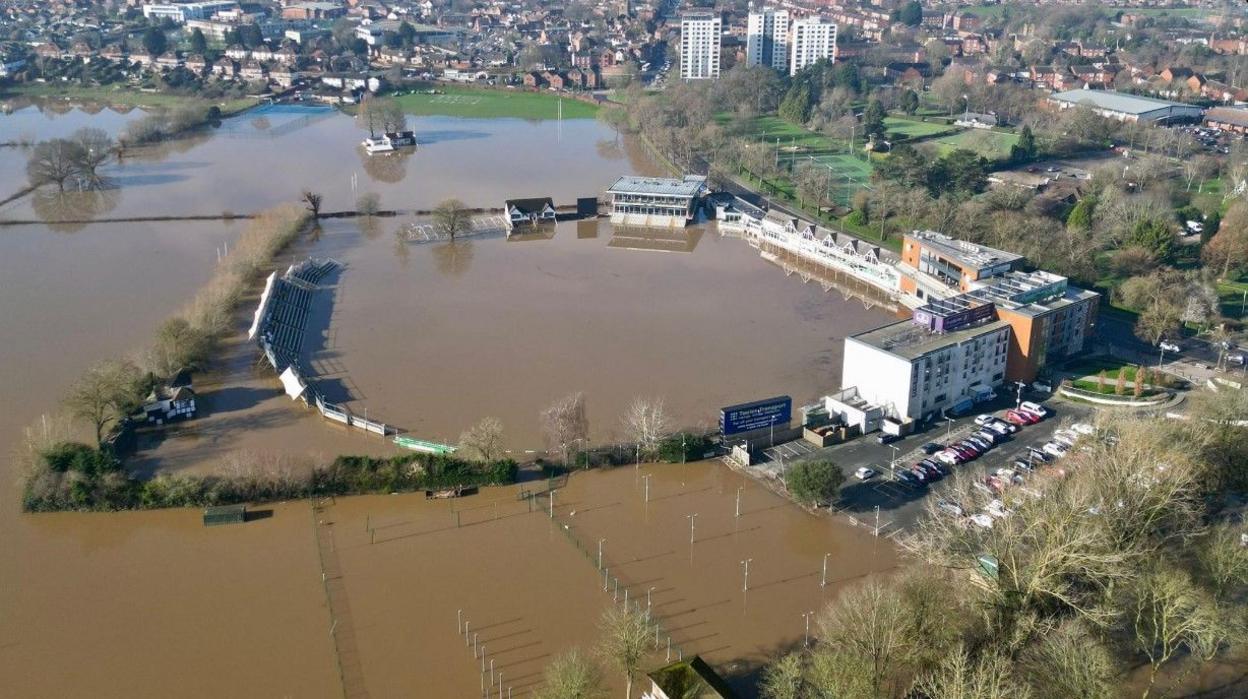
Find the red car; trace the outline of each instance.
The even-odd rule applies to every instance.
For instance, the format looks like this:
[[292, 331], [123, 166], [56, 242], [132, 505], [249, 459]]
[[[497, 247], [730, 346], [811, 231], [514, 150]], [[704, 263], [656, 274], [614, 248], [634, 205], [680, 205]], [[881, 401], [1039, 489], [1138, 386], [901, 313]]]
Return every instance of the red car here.
[[1017, 425], [1031, 425], [1040, 422], [1041, 418], [1032, 414], [1022, 411], [1010, 410], [1006, 412], [1006, 420]]

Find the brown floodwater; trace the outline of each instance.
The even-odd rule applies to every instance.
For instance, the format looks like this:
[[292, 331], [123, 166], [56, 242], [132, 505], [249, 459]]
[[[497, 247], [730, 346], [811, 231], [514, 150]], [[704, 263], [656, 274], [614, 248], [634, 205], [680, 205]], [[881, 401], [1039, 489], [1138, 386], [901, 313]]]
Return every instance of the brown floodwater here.
[[[893, 544], [826, 516], [810, 515], [719, 463], [704, 462], [577, 473], [555, 495], [555, 518], [550, 520], [546, 497], [538, 498], [532, 509], [515, 495], [522, 489], [545, 489], [543, 481], [485, 490], [480, 496], [455, 501], [425, 501], [421, 495], [340, 499], [327, 513], [342, 571], [352, 639], [360, 659], [360, 682], [373, 696], [408, 696], [419, 685], [423, 696], [467, 697], [480, 695], [480, 660], [457, 632], [458, 612], [478, 634], [489, 658], [518, 697], [538, 685], [542, 667], [556, 655], [575, 647], [591, 653], [599, 636], [598, 621], [605, 606], [624, 603], [625, 593], [644, 613], [649, 592], [650, 612], [659, 625], [659, 648], [643, 665], [652, 669], [666, 661], [669, 637], [672, 658], [699, 653], [750, 695], [758, 666], [776, 653], [803, 645], [805, 612], [817, 611], [845, 586], [898, 565]], [[597, 545], [601, 538], [608, 585], [597, 568]], [[743, 590], [745, 559], [751, 560], [749, 591]], [[735, 516], [737, 489], [742, 488], [740, 518]], [[688, 515], [697, 513], [692, 546]], [[607, 676], [619, 690], [623, 679], [611, 671]], [[823, 555], [828, 554], [827, 586], [823, 585]], [[649, 476], [650, 502], [645, 501], [645, 477]]]
[[[606, 537], [625, 584], [656, 588], [653, 602], [678, 648], [740, 671], [772, 646], [792, 643], [801, 631], [800, 611], [834, 589], [807, 591], [810, 573], [827, 549], [841, 578], [893, 565], [889, 549], [825, 518], [811, 518], [747, 483], [747, 513], [730, 533], [737, 476], [716, 464], [656, 469], [650, 510], [640, 507], [629, 470], [577, 476], [559, 500], [563, 531], [516, 499], [512, 487], [460, 502], [462, 528], [447, 532], [451, 505], [405, 496], [344, 499], [315, 516], [307, 502], [275, 506], [270, 516], [241, 526], [204, 529], [197, 510], [115, 514], [22, 515], [11, 460], [0, 471], [0, 673], [13, 696], [333, 696], [361, 682], [375, 696], [474, 696], [479, 678], [470, 653], [456, 646], [454, 609], [462, 608], [494, 644], [510, 685], [530, 688], [550, 656], [571, 645], [592, 645], [598, 613], [610, 600], [598, 586], [597, 572], [563, 530], [584, 542]], [[683, 423], [707, 422], [721, 403], [786, 390], [799, 398], [835, 386], [837, 337], [875, 322], [874, 314], [765, 265], [747, 246], [704, 231], [673, 253], [671, 241], [613, 235], [609, 226], [562, 225], [548, 240], [479, 239], [453, 247], [397, 244], [392, 232], [407, 219], [384, 219], [380, 230], [334, 221], [288, 256], [331, 255], [347, 264], [322, 312], [308, 356], [354, 407], [369, 408], [419, 434], [449, 437], [483, 414], [503, 417], [515, 449], [536, 447], [536, 409], [564, 391], [587, 390], [595, 436], [611, 437], [622, 405], [635, 394], [662, 394]], [[221, 222], [69, 223], [70, 218], [246, 211], [291, 199], [306, 185], [326, 192], [327, 208], [351, 208], [357, 192], [379, 191], [384, 206], [419, 210], [451, 194], [477, 206], [498, 206], [506, 196], [552, 195], [560, 202], [598, 193], [620, 173], [656, 171], [597, 122], [415, 120], [427, 143], [409, 157], [371, 163], [355, 150], [361, 134], [349, 118], [274, 112], [137, 152], [105, 169], [113, 189], [73, 199], [26, 197], [3, 207], [2, 218], [43, 218], [48, 225], [0, 227], [0, 451], [17, 449], [23, 427], [52, 412], [75, 376], [97, 358], [135, 352], [210, 277], [216, 256], [243, 226]], [[208, 416], [158, 441], [135, 462], [142, 468], [210, 468], [238, 449], [296, 456], [393, 451], [393, 446], [336, 429], [277, 395], [276, 380], [237, 336], [225, 348], [215, 374], [198, 377]], [[40, 140], [90, 125], [117, 132], [116, 115], [0, 115], [0, 141], [31, 133]], [[753, 557], [758, 585], [748, 599], [732, 597], [738, 559]], [[0, 152], [0, 193], [21, 189], [24, 168]], [[686, 510], [696, 509], [707, 540], [681, 552]], [[331, 580], [324, 580], [318, 528], [335, 527]], [[377, 519], [378, 544], [365, 544], [365, 524]]]

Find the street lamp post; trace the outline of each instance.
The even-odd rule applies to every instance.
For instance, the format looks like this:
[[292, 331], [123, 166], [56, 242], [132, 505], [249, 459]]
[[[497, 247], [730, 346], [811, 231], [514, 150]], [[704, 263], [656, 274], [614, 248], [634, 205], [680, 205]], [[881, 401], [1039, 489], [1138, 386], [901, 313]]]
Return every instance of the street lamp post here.
[[644, 486], [644, 500], [647, 504], [649, 501], [649, 495], [650, 489], [649, 485], [652, 474], [647, 474], [643, 476]]
[[748, 558], [741, 561], [744, 569], [743, 592], [748, 592], [749, 570], [749, 565], [753, 558]]
[[650, 621], [652, 602], [652, 592], [658, 588], [652, 586], [647, 589], [647, 599], [646, 620]]
[[1016, 381], [1017, 390], [1016, 399], [1016, 410], [1021, 407], [1021, 396], [1025, 383], [1021, 381]]
[[694, 538], [695, 528], [697, 513], [694, 513], [686, 517], [690, 520], [690, 540], [691, 546], [694, 542]]
[[947, 426], [947, 432], [946, 445], [951, 439], [951, 433], [952, 425], [955, 419], [946, 416]]
[[802, 613], [805, 620], [805, 625], [804, 648], [810, 647], [809, 646], [810, 619], [814, 612], [813, 610]]
[[895, 467], [897, 456], [899, 449], [897, 446], [890, 444], [889, 447], [892, 451], [892, 456], [890, 462], [890, 475], [895, 481]]
[[736, 498], [736, 502], [735, 517], [739, 518], [741, 515], [741, 496], [743, 489], [742, 485], [737, 488]]
[[602, 571], [603, 565], [603, 543], [607, 540], [604, 538], [600, 538], [598, 541], [598, 569]]
[[822, 570], [820, 586], [822, 587], [826, 587], [827, 581], [827, 566], [828, 558], [830, 555], [829, 553], [825, 553], [823, 557], [822, 566]]

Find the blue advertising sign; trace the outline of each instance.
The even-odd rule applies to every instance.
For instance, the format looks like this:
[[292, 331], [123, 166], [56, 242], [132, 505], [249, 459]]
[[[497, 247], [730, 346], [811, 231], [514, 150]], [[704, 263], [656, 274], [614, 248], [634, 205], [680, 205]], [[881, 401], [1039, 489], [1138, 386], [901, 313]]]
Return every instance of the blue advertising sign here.
[[772, 426], [786, 428], [790, 426], [792, 410], [792, 399], [787, 395], [721, 408], [720, 429], [724, 437], [750, 431], [768, 428]]

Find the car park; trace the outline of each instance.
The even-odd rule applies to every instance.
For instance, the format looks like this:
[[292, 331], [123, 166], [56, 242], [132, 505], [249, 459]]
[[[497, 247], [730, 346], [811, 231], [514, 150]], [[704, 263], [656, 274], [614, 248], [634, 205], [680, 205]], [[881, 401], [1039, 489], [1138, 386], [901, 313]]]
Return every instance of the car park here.
[[904, 484], [916, 487], [922, 484], [922, 481], [918, 479], [915, 475], [904, 469], [901, 469], [896, 472], [897, 479]]
[[1074, 446], [1078, 439], [1078, 434], [1068, 430], [1059, 430], [1054, 432], [1052, 439], [1057, 442], [1069, 448]]
[[1031, 458], [1042, 463], [1046, 463], [1050, 461], [1051, 457], [1040, 449], [1030, 447], [1027, 452], [1027, 455]]
[[959, 506], [947, 500], [941, 500], [936, 503], [938, 508], [955, 516], [963, 516], [963, 509]]
[[985, 426], [995, 421], [995, 419], [992, 415], [988, 414], [981, 414], [974, 419], [974, 423], [979, 426]]
[[1025, 460], [1017, 459], [1012, 462], [1012, 467], [1017, 470], [1021, 470], [1027, 472], [1033, 471], [1034, 467], [1030, 463]]
[[1086, 423], [1074, 423], [1070, 429], [1081, 435], [1091, 435], [1095, 433], [1095, 429], [1093, 426]]
[[902, 438], [898, 435], [889, 434], [885, 433], [878, 436], [876, 441], [880, 444], [885, 445], [890, 444], [901, 439]]
[[860, 467], [855, 472], [855, 477], [863, 481], [867, 480], [878, 474], [874, 469], [867, 467]]
[[912, 466], [912, 470], [916, 470], [922, 473], [925, 479], [932, 481], [939, 480], [943, 475], [940, 471], [933, 466], [927, 465], [922, 462], [918, 462]]
[[1023, 415], [1022, 413], [1015, 411], [1007, 411], [1005, 419], [1008, 423], [1017, 427], [1032, 424], [1031, 420]]
[[930, 442], [921, 446], [921, 449], [925, 455], [932, 455], [944, 449], [945, 449], [944, 445], [934, 442]]
[[1000, 441], [1002, 441], [1003, 436], [989, 429], [985, 428], [975, 432], [971, 435], [986, 442], [991, 446], [995, 446]]
[[947, 449], [934, 455], [935, 458], [944, 463], [951, 466], [955, 466], [962, 462], [959, 454], [955, 451], [951, 449]]
[[925, 483], [932, 479], [922, 469], [912, 466], [904, 470], [906, 470], [914, 476], [921, 483]]

